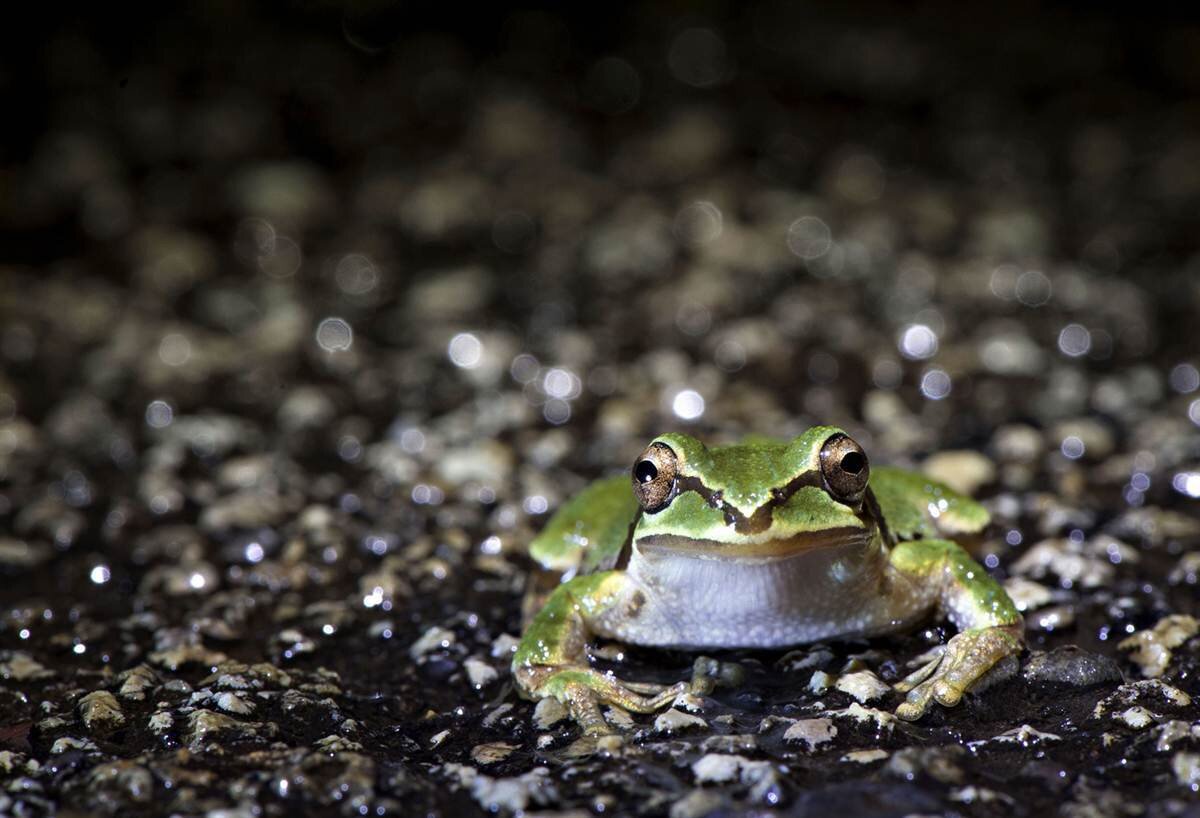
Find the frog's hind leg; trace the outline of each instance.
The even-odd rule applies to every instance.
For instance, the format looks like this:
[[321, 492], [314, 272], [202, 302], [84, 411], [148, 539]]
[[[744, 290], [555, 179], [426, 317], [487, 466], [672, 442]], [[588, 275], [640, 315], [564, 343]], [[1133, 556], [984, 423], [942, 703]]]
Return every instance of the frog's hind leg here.
[[1023, 646], [1023, 619], [1002, 587], [956, 543], [943, 540], [919, 540], [897, 544], [891, 555], [892, 567], [913, 578], [918, 585], [931, 585], [936, 594], [939, 607], [960, 632], [950, 639], [941, 653], [895, 686], [898, 691], [907, 693], [906, 701], [897, 708], [896, 714], [907, 721], [921, 718], [934, 700], [946, 707], [956, 705], [968, 690], [997, 665], [1020, 652]]
[[669, 705], [675, 698], [689, 690], [689, 684], [682, 682], [666, 688], [659, 685], [625, 683], [611, 674], [598, 671], [589, 666], [586, 651], [587, 639], [595, 634], [598, 621], [605, 616], [620, 616], [624, 606], [629, 604], [630, 581], [624, 572], [610, 571], [577, 577], [558, 587], [549, 597], [528, 627], [515, 653], [512, 668], [518, 689], [526, 698], [538, 699], [550, 697], [561, 702], [584, 731], [589, 734], [602, 734], [612, 732], [599, 709], [602, 704], [638, 713], [650, 713]]

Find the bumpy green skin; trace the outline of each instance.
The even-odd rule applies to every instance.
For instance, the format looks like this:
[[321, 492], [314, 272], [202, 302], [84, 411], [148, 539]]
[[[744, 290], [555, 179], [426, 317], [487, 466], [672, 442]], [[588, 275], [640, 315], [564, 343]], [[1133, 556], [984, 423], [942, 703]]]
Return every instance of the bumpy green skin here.
[[873, 467], [870, 481], [870, 485], [893, 537], [903, 540], [978, 533], [990, 522], [988, 512], [980, 504], [943, 484], [918, 473], [892, 467]]
[[626, 474], [596, 481], [560, 508], [530, 545], [530, 556], [547, 569], [563, 572], [577, 569], [587, 572], [614, 560], [627, 538], [638, 511], [638, 505], [631, 489], [630, 477]]
[[[722, 548], [744, 546], [748, 541], [863, 530], [861, 516], [816, 485], [804, 485], [772, 507], [769, 531], [746, 534], [737, 532], [726, 516], [731, 508], [747, 517], [776, 499], [774, 490], [813, 477], [824, 442], [840, 429], [816, 426], [791, 442], [763, 440], [710, 449], [688, 435], [668, 434], [656, 438], [677, 453], [679, 478], [695, 478], [723, 500], [725, 512], [693, 491], [683, 491], [662, 511], [640, 515], [627, 477], [615, 477], [595, 483], [559, 510], [531, 546], [531, 555], [544, 566], [571, 578], [559, 585], [527, 627], [512, 664], [519, 692], [530, 698], [556, 697], [588, 734], [610, 730], [598, 707], [602, 704], [648, 713], [671, 702], [681, 691], [710, 691], [713, 679], [698, 676], [703, 665], [711, 675], [727, 674], [720, 663], [699, 659], [693, 682], [668, 688], [627, 683], [589, 668], [585, 649], [589, 636], [614, 631], [613, 624], [635, 615], [640, 593], [623, 570], [609, 570], [629, 539], [663, 535]], [[907, 720], [921, 717], [933, 701], [951, 707], [967, 689], [997, 663], [1021, 650], [1023, 626], [1019, 613], [1001, 586], [956, 543], [938, 536], [979, 532], [988, 523], [987, 511], [971, 499], [921, 475], [892, 468], [872, 468], [870, 487], [884, 520], [889, 541], [876, 534], [877, 549], [866, 557], [882, 559], [884, 578], [877, 593], [895, 595], [894, 612], [887, 597], [875, 606], [892, 623], [916, 601], [941, 611], [959, 630], [939, 657], [896, 686], [908, 695], [896, 713]], [[888, 630], [888, 621], [881, 621], [878, 631]]]

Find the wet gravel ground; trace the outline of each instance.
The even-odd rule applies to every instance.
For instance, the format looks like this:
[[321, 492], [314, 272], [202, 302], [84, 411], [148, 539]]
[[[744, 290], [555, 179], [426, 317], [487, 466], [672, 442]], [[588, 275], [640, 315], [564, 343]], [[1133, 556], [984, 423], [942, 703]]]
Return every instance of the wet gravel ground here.
[[[844, 17], [778, 6], [672, 15], [641, 6], [562, 18], [534, 11], [455, 20], [428, 10], [347, 13], [315, 3], [267, 15], [232, 4], [116, 23], [101, 15], [43, 22], [5, 50], [0, 88], [16, 94], [0, 158], [0, 815], [455, 815], [482, 812], [696, 816], [719, 814], [1197, 816], [1200, 784], [1200, 380], [1196, 322], [1200, 312], [1200, 29], [1187, 21], [1056, 13], [1026, 18], [932, 6], [904, 13], [868, 5]], [[976, 552], [1025, 609], [1029, 646], [1018, 675], [912, 725], [890, 718], [899, 697], [882, 686], [950, 632], [940, 626], [888, 639], [729, 655], [748, 671], [745, 686], [621, 724], [624, 745], [589, 746], [555, 708], [517, 700], [508, 673], [533, 532], [591, 477], [625, 469], [654, 433], [680, 428], [719, 442], [754, 431], [789, 436], [818, 421], [847, 427], [877, 461], [920, 467], [985, 499], [995, 519]], [[632, 679], [685, 679], [691, 655], [600, 647], [596, 660]]]

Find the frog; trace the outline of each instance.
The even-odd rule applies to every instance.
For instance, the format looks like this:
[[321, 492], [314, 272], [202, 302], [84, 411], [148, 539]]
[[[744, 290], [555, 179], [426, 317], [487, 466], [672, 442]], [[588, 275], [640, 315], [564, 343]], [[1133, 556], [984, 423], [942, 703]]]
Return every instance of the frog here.
[[949, 620], [957, 632], [892, 686], [903, 697], [894, 714], [905, 721], [919, 720], [937, 705], [952, 707], [1006, 665], [1013, 666], [1024, 646], [1022, 616], [1002, 585], [975, 560], [960, 541], [980, 534], [989, 523], [989, 512], [975, 500], [917, 472], [886, 466], [872, 467], [863, 448], [838, 426], [814, 426], [790, 440], [755, 438], [713, 448], [682, 431], [654, 437], [626, 474], [599, 479], [560, 507], [530, 544], [529, 554], [550, 585], [538, 594], [510, 663], [516, 690], [527, 700], [556, 699], [587, 736], [615, 734], [602, 707], [645, 715], [667, 708], [686, 694], [703, 695], [740, 681], [739, 665], [700, 654], [690, 680], [668, 685], [624, 680], [592, 666], [588, 646], [602, 640], [649, 648], [695, 651], [787, 648], [829, 640], [862, 639], [913, 630], [934, 615]]

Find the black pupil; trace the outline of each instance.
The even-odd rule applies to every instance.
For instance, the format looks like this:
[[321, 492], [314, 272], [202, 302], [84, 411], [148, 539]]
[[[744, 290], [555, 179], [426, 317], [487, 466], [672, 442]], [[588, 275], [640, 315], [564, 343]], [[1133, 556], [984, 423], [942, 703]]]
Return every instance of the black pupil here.
[[862, 454], [855, 452], [849, 452], [842, 458], [840, 466], [844, 472], [851, 474], [857, 474], [861, 472], [865, 464], [865, 459]]
[[645, 483], [653, 481], [658, 475], [658, 470], [652, 461], [644, 460], [639, 462], [635, 468], [634, 473], [637, 480], [641, 483]]

